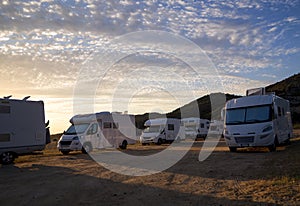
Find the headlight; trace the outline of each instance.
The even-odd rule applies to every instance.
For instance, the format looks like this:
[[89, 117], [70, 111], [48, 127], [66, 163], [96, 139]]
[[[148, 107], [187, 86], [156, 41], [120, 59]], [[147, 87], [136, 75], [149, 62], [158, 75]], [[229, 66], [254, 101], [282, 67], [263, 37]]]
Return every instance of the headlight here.
[[79, 140], [79, 138], [80, 137], [76, 136], [71, 139], [73, 140]]
[[265, 132], [271, 131], [273, 129], [272, 125], [269, 125], [265, 127], [262, 132], [264, 133]]

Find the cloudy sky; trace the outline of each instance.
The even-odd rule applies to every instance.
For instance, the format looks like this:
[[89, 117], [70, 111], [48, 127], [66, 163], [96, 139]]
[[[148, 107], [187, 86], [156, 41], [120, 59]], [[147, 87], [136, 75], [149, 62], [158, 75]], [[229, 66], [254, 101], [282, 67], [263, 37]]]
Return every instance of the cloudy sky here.
[[163, 0], [143, 1], [51, 0], [34, 1], [2, 0], [0, 4], [0, 96], [13, 95], [16, 99], [30, 95], [32, 100], [45, 100], [46, 118], [50, 120], [52, 133], [60, 132], [67, 128], [69, 118], [76, 112], [103, 111], [126, 111], [137, 114], [151, 111], [168, 112], [208, 93], [221, 91], [227, 93], [244, 94], [246, 88], [265, 86], [283, 79], [300, 71], [300, 0], [246, 0], [224, 1], [220, 0], [186, 1]]

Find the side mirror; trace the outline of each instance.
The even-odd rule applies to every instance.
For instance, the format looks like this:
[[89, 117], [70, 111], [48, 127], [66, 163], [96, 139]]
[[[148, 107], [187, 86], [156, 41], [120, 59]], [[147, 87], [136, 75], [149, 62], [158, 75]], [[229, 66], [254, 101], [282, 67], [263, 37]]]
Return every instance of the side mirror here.
[[221, 111], [221, 120], [224, 121], [225, 115], [225, 107], [223, 107]]

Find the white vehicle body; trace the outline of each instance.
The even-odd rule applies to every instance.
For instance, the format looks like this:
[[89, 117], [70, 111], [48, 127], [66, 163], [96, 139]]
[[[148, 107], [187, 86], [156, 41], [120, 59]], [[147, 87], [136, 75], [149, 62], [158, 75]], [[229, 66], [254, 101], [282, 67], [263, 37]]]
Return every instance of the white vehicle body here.
[[127, 145], [136, 143], [136, 137], [135, 120], [133, 115], [105, 112], [100, 112], [100, 113], [81, 115], [77, 115], [71, 118], [70, 121], [71, 125], [67, 131], [65, 131], [58, 142], [58, 148], [63, 154], [67, 154], [71, 151], [75, 151], [78, 150], [84, 153], [92, 151], [93, 149], [97, 149], [113, 147], [115, 148], [119, 147], [122, 149], [126, 149]]
[[227, 102], [225, 107], [224, 134], [225, 140], [231, 151], [236, 151], [236, 148], [243, 147], [262, 147], [267, 146], [272, 151], [276, 150], [276, 145], [288, 142], [292, 136], [292, 125], [290, 112], [289, 101], [281, 98], [272, 93], [267, 95], [263, 94], [261, 95], [256, 95], [243, 97], [231, 100]]
[[140, 141], [143, 145], [145, 144], [152, 143], [161, 144], [165, 142], [171, 142], [175, 140], [180, 140], [184, 139], [184, 137], [183, 128], [181, 128], [179, 119], [171, 118], [161, 118], [157, 119], [150, 119], [145, 122], [144, 125], [146, 128], [142, 133], [140, 137]]
[[206, 119], [194, 118], [196, 117], [190, 117], [192, 118], [187, 118], [181, 119], [181, 123], [184, 127], [185, 131], [185, 134], [186, 138], [192, 138], [190, 139], [201, 138], [205, 138], [207, 135], [209, 127], [210, 121]]
[[40, 151], [44, 149], [46, 144], [50, 142], [50, 137], [49, 128], [46, 128], [45, 122], [44, 105], [43, 101], [27, 101], [28, 97], [27, 97], [22, 100], [11, 99], [7, 98], [1, 98], [0, 101], [0, 157], [1, 155], [0, 162], [3, 164], [7, 164], [12, 163], [17, 156], [23, 154], [31, 153], [35, 151]]
[[212, 120], [210, 123], [209, 130], [209, 134], [213, 136], [219, 136], [223, 134], [224, 124], [224, 122], [219, 120]]

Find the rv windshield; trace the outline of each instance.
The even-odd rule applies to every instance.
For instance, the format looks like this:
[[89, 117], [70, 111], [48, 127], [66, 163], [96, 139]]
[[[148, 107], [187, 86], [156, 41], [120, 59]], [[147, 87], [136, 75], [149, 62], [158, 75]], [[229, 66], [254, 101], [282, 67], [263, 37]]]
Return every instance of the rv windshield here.
[[69, 135], [74, 134], [81, 134], [85, 132], [89, 125], [90, 124], [85, 123], [87, 124], [81, 124], [71, 125], [65, 133], [65, 134]]
[[154, 126], [147, 127], [144, 131], [144, 133], [156, 133], [160, 132], [160, 126], [158, 125], [152, 125]]
[[228, 109], [226, 111], [226, 125], [246, 124], [257, 123], [271, 121], [272, 119], [272, 114], [271, 105], [265, 105], [261, 106], [247, 107], [242, 108]]

